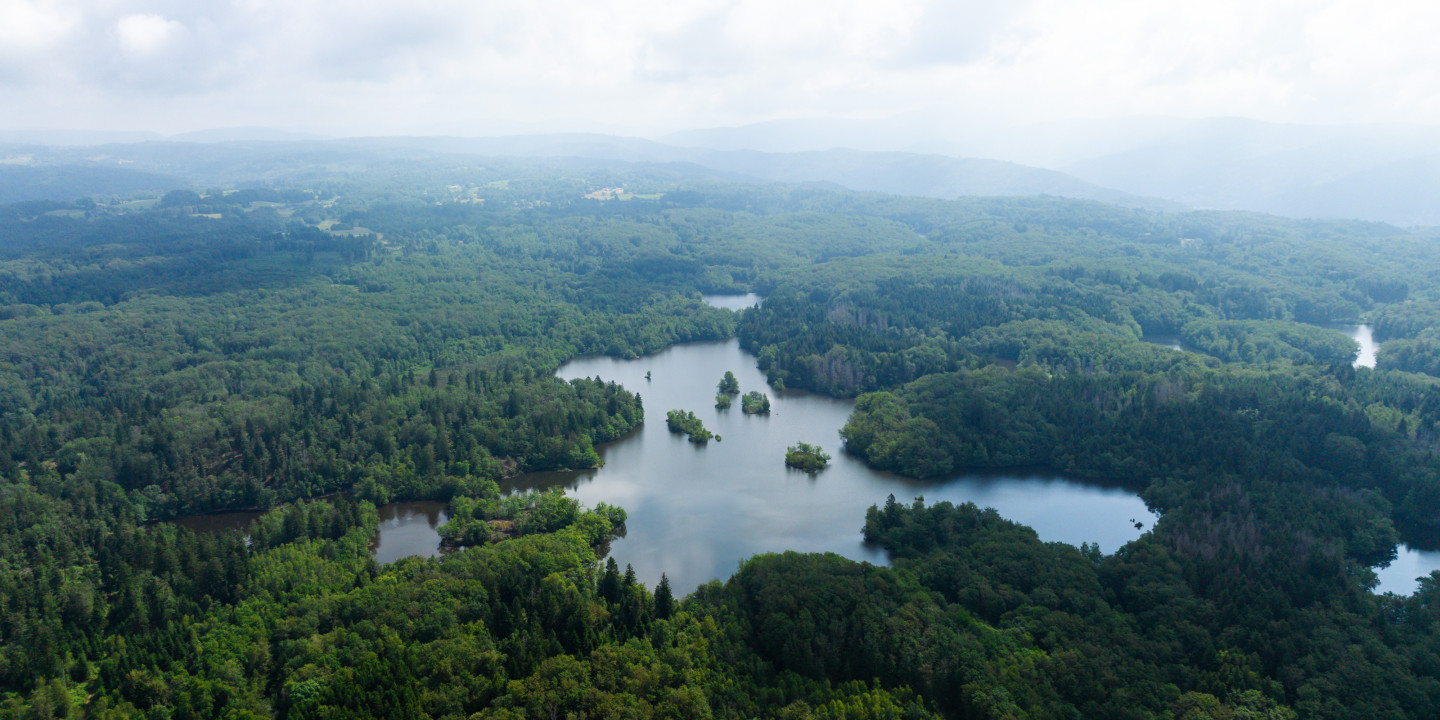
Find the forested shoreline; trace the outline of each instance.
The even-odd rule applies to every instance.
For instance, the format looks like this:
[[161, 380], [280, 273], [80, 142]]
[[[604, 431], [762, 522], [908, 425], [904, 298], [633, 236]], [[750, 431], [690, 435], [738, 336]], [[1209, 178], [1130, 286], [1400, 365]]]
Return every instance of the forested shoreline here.
[[[281, 187], [4, 206], [0, 220], [0, 714], [18, 717], [227, 717], [1348, 718], [1430, 718], [1440, 709], [1440, 578], [1427, 578], [1413, 597], [1374, 596], [1372, 567], [1393, 557], [1396, 542], [1440, 540], [1440, 380], [1432, 358], [1440, 300], [1435, 232], [1229, 213], [1156, 213], [1046, 197], [939, 200], [678, 179], [663, 169], [506, 164], [412, 164]], [[558, 495], [500, 499], [496, 483], [523, 472], [596, 466], [596, 445], [619, 438], [647, 419], [640, 388], [552, 377], [561, 362], [587, 353], [635, 357], [681, 342], [739, 337], [775, 385], [858, 399], [843, 446], [876, 467], [927, 478], [978, 468], [1041, 466], [1133, 485], [1162, 516], [1153, 530], [1113, 554], [1038, 540], [1031, 531], [978, 508], [891, 501], [854, 522], [892, 554], [893, 568], [796, 553], [753, 557], [731, 579], [694, 588], [645, 587], [603, 555], [624, 510], [583, 508]], [[377, 504], [405, 498], [451, 502], [450, 556], [379, 566], [367, 555]], [[251, 533], [198, 534], [153, 520], [252, 506], [272, 510]], [[1385, 341], [1376, 370], [1352, 368], [1353, 341], [1316, 325], [1365, 319]], [[762, 292], [764, 305], [738, 314], [704, 305], [701, 292]], [[1155, 334], [1180, 336], [1201, 353], [1176, 352], [1141, 340]], [[586, 198], [595, 187], [627, 186], [628, 200]]]

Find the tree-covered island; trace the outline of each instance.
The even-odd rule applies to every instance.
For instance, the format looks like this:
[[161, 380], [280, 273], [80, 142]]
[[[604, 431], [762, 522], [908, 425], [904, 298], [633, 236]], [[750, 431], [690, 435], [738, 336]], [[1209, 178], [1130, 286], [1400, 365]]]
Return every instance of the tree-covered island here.
[[719, 438], [703, 426], [703, 422], [691, 411], [678, 409], [667, 411], [667, 425], [671, 432], [685, 434], [692, 443], [706, 443], [712, 438]]
[[785, 464], [789, 467], [807, 472], [814, 473], [827, 467], [831, 456], [825, 453], [821, 446], [801, 442], [788, 447], [785, 457]]
[[752, 391], [742, 396], [742, 411], [746, 414], [767, 414], [770, 410], [770, 401], [767, 394], [758, 391]]

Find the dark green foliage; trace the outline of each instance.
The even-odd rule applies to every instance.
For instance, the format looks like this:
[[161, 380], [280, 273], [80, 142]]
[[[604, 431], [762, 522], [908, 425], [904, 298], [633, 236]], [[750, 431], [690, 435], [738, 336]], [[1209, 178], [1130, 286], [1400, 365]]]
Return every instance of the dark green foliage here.
[[1417, 338], [1409, 339], [1397, 339], [1386, 341], [1377, 351], [1377, 368], [1419, 373], [1440, 377], [1440, 325], [1422, 331]]
[[[1388, 382], [1368, 375], [1343, 383], [1321, 372], [1256, 374], [1248, 371], [1217, 370], [1096, 376], [1068, 375], [1048, 376], [1037, 371], [992, 369], [930, 376], [895, 393], [876, 393], [860, 398], [853, 416], [841, 432], [847, 448], [879, 466], [919, 477], [942, 475], [964, 467], [1048, 466], [1081, 475], [1123, 482], [1145, 490], [1147, 500], [1165, 510], [1182, 504], [1187, 493], [1244, 478], [1301, 486], [1339, 487], [1384, 496], [1395, 506], [1397, 523], [1424, 534], [1439, 530], [1440, 500], [1427, 493], [1437, 483], [1432, 447], [1414, 444], [1406, 427], [1431, 425], [1433, 409], [1406, 416], [1402, 405], [1385, 414], [1359, 411], [1390, 401]], [[1380, 536], [1375, 552], [1385, 552], [1389, 541]]]
[[[1416, 373], [1433, 373], [1440, 252], [1430, 238], [1377, 225], [1303, 222], [1227, 213], [1158, 214], [1048, 198], [924, 200], [794, 188], [683, 182], [664, 169], [437, 159], [333, 177], [303, 163], [306, 188], [187, 191], [136, 203], [54, 200], [0, 207], [0, 717], [164, 717], [1067, 718], [1434, 718], [1440, 705], [1440, 579], [1426, 578], [1413, 598], [1374, 596], [1370, 567], [1391, 558], [1396, 538], [1440, 535], [1440, 385]], [[765, 305], [741, 314], [738, 333], [773, 385], [859, 397], [845, 446], [876, 466], [925, 477], [971, 468], [1040, 465], [1133, 485], [1163, 517], [1150, 533], [1112, 554], [1039, 541], [1032, 531], [973, 506], [886, 503], [867, 514], [865, 536], [891, 553], [892, 569], [795, 552], [751, 558], [732, 578], [677, 600], [664, 575], [652, 595], [632, 569], [595, 556], [626, 519], [619, 507], [584, 508], [558, 492], [500, 495], [498, 483], [527, 470], [595, 467], [598, 444], [621, 437], [645, 420], [639, 395], [597, 379], [555, 380], [555, 367], [582, 353], [635, 357], [675, 343], [734, 335], [737, 316], [696, 301], [700, 290], [745, 287], [767, 293]], [[378, 566], [368, 557], [378, 502], [406, 497], [451, 500], [450, 556]], [[152, 520], [198, 511], [279, 506], [246, 531], [200, 535]], [[1351, 369], [1349, 341], [1305, 323], [1354, 322], [1365, 314], [1383, 340], [1380, 371]], [[1181, 336], [1210, 355], [1183, 354], [1140, 341], [1151, 334]], [[632, 189], [624, 202], [584, 198], [595, 186]], [[746, 413], [769, 408], [758, 390], [741, 399]], [[717, 404], [740, 390], [722, 380]]]
[[740, 390], [739, 383], [732, 371], [727, 370], [721, 380], [717, 385], [717, 389], [720, 394], [731, 396], [739, 394]]
[[788, 447], [785, 457], [785, 464], [789, 467], [812, 473], [826, 468], [831, 457], [819, 446], [802, 442]]
[[671, 432], [685, 434], [692, 443], [705, 443], [715, 435], [704, 427], [702, 422], [692, 411], [682, 410], [669, 410], [667, 414], [667, 426]]
[[669, 619], [675, 611], [675, 600], [667, 576], [663, 573], [654, 595], [655, 617], [661, 620]]

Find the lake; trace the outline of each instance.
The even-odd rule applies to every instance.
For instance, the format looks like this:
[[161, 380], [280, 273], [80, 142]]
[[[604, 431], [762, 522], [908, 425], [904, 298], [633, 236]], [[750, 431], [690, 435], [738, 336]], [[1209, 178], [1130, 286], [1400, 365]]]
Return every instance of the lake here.
[[1358, 325], [1327, 325], [1323, 327], [1339, 331], [1357, 342], [1359, 346], [1359, 352], [1353, 364], [1358, 368], [1363, 367], [1374, 368], [1376, 364], [1376, 355], [1379, 345], [1374, 339], [1371, 327], [1364, 324]]
[[[994, 507], [1005, 517], [1033, 527], [1044, 541], [1095, 542], [1108, 553], [1140, 535], [1136, 522], [1147, 528], [1157, 519], [1132, 491], [1038, 472], [967, 474], [936, 481], [917, 481], [874, 470], [842, 452], [839, 433], [854, 403], [795, 390], [778, 393], [767, 386], [753, 358], [734, 340], [683, 344], [633, 361], [605, 357], [579, 358], [558, 369], [560, 378], [596, 377], [617, 382], [642, 396], [648, 422], [629, 436], [599, 448], [605, 466], [594, 470], [527, 474], [508, 483], [507, 491], [560, 487], [589, 507], [602, 502], [623, 506], [628, 512], [626, 535], [613, 541], [610, 551], [621, 565], [631, 564], [641, 579], [653, 586], [664, 571], [678, 591], [687, 592], [707, 580], [729, 578], [741, 561], [759, 552], [833, 552], [855, 560], [887, 564], [884, 550], [864, 543], [861, 533], [866, 509], [892, 495], [905, 504], [922, 495], [927, 503], [943, 500]], [[714, 408], [715, 387], [727, 369], [737, 375], [742, 393], [757, 389], [771, 396], [770, 415], [745, 416], [737, 403], [726, 411]], [[670, 409], [692, 410], [722, 440], [696, 445], [668, 430], [663, 416]], [[782, 461], [787, 447], [801, 441], [822, 445], [832, 456], [830, 467], [813, 475], [787, 468]]]
[[446, 503], [431, 501], [415, 501], [388, 504], [378, 509], [380, 521], [378, 531], [372, 543], [372, 556], [382, 564], [411, 556], [436, 557], [442, 553], [438, 528], [450, 519]]
[[1392, 592], [1399, 595], [1413, 594], [1418, 588], [1417, 578], [1428, 575], [1435, 570], [1440, 570], [1440, 550], [1420, 550], [1401, 544], [1397, 549], [1397, 558], [1387, 567], [1374, 569], [1379, 581], [1374, 592], [1381, 593]]
[[[767, 386], [753, 359], [733, 340], [677, 345], [655, 355], [630, 360], [602, 357], [576, 359], [556, 371], [560, 378], [595, 377], [615, 381], [642, 395], [649, 422], [628, 436], [599, 449], [605, 466], [587, 471], [534, 473], [507, 482], [507, 491], [560, 487], [588, 506], [602, 501], [624, 507], [629, 517], [625, 533], [611, 543], [611, 554], [652, 587], [664, 571], [682, 594], [711, 579], [726, 579], [744, 559], [761, 552], [833, 552], [855, 560], [888, 564], [882, 549], [864, 543], [861, 534], [865, 510], [892, 495], [905, 504], [922, 495], [927, 503], [944, 500], [996, 508], [1004, 517], [1034, 528], [1042, 540], [1098, 544], [1106, 553], [1137, 537], [1157, 519], [1131, 490], [1039, 472], [969, 473], [937, 481], [918, 481], [871, 469], [843, 452], [838, 432], [848, 418], [854, 402], [793, 390], [777, 393]], [[416, 501], [383, 505], [372, 554], [382, 564], [409, 556], [435, 557], [442, 553], [437, 528], [449, 519], [444, 502]], [[1421, 551], [1401, 545], [1391, 566], [1377, 569], [1377, 592], [1413, 593], [1416, 578], [1440, 567], [1440, 551]], [[715, 386], [727, 369], [738, 377], [742, 392], [761, 390], [772, 398], [770, 415], [745, 416], [737, 403], [727, 411], [714, 409]], [[669, 409], [691, 409], [721, 440], [698, 446], [669, 431], [663, 419]], [[830, 467], [813, 475], [790, 469], [782, 464], [786, 446], [802, 441], [823, 446], [832, 456]], [[197, 531], [245, 530], [259, 513], [239, 512], [181, 518], [174, 522]], [[737, 310], [762, 302], [758, 295], [706, 301]], [[1369, 327], [1352, 325], [1364, 350]]]
[[763, 297], [754, 293], [723, 295], [702, 295], [702, 301], [712, 306], [735, 311], [747, 309], [758, 305], [763, 302]]

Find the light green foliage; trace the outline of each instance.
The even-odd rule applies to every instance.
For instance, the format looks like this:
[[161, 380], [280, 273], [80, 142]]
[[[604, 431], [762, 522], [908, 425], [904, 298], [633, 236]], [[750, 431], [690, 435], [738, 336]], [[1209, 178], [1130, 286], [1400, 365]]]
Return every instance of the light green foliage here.
[[717, 385], [717, 389], [720, 394], [731, 396], [739, 394], [740, 390], [738, 380], [735, 376], [732, 371], [727, 370], [721, 380]]
[[767, 414], [770, 410], [770, 401], [767, 394], [758, 391], [752, 391], [742, 396], [742, 411], [746, 414]]
[[1207, 319], [1189, 322], [1182, 328], [1181, 337], [1201, 351], [1227, 361], [1258, 363], [1286, 360], [1298, 363], [1349, 363], [1354, 360], [1358, 347], [1355, 341], [1336, 331], [1294, 323], [1271, 320], [1223, 321]]

